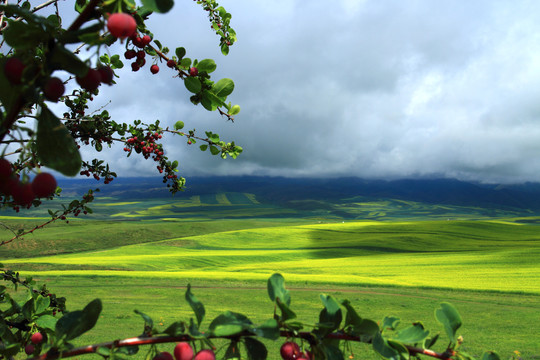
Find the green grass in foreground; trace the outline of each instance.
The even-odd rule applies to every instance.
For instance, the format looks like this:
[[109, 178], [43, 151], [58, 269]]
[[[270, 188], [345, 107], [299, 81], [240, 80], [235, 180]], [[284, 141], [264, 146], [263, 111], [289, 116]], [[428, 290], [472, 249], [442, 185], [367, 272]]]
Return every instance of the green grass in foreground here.
[[[419, 320], [434, 333], [441, 332], [441, 340], [437, 349], [442, 350], [447, 343], [443, 330], [434, 318], [434, 311], [440, 302], [449, 301], [457, 307], [463, 319], [463, 326], [458, 332], [464, 336], [465, 342], [463, 349], [475, 356], [479, 356], [484, 350], [495, 350], [507, 359], [515, 349], [522, 352], [524, 359], [540, 358], [540, 345], [537, 339], [540, 328], [538, 321], [539, 297], [532, 295], [500, 294], [482, 292], [405, 288], [393, 288], [323, 285], [319, 284], [287, 282], [292, 298], [292, 306], [301, 321], [309, 324], [317, 321], [318, 312], [323, 308], [317, 295], [321, 293], [331, 294], [339, 299], [349, 299], [361, 316], [379, 321], [387, 314], [401, 318], [403, 326]], [[143, 320], [132, 310], [137, 309], [151, 316], [159, 328], [164, 329], [172, 322], [178, 320], [187, 320], [194, 315], [184, 299], [185, 286], [190, 282], [197, 297], [205, 304], [207, 315], [202, 327], [207, 327], [213, 317], [227, 310], [244, 313], [256, 324], [272, 317], [273, 306], [268, 298], [265, 281], [245, 282], [205, 280], [193, 278], [189, 279], [107, 278], [96, 276], [78, 277], [48, 277], [39, 279], [48, 282], [53, 291], [69, 299], [68, 308], [72, 310], [79, 309], [95, 298], [101, 298], [104, 304], [104, 310], [96, 327], [76, 343], [82, 345], [139, 335], [143, 328]], [[358, 359], [378, 359], [370, 352], [361, 352], [367, 346], [360, 344], [355, 351]], [[270, 359], [279, 359], [279, 342], [267, 342], [270, 349]], [[159, 345], [162, 351], [171, 351], [173, 345]]]

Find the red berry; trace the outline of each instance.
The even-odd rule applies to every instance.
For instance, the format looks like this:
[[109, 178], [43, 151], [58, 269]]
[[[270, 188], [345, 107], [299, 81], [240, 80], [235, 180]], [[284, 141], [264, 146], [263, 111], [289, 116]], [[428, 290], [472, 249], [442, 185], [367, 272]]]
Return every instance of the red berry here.
[[140, 67], [138, 63], [137, 62], [133, 62], [131, 65], [132, 71], [136, 72], [137, 71], [141, 68]]
[[155, 64], [151, 66], [150, 69], [151, 73], [153, 74], [157, 74], [159, 71], [159, 66]]
[[300, 350], [299, 345], [293, 342], [286, 342], [281, 346], [280, 350], [280, 353], [283, 359], [286, 360], [295, 360], [300, 354]]
[[13, 170], [12, 167], [11, 163], [7, 160], [3, 158], [0, 158], [0, 181], [2, 181], [8, 179], [11, 175]]
[[83, 88], [91, 92], [96, 90], [99, 86], [101, 82], [101, 75], [99, 71], [95, 69], [89, 69], [87, 73], [84, 77], [76, 77], [76, 80], [79, 85]]
[[28, 356], [29, 355], [33, 354], [35, 349], [33, 345], [31, 344], [27, 344], [25, 347], [25, 352]]
[[124, 54], [125, 58], [127, 59], [131, 59], [135, 57], [136, 55], [136, 54], [135, 50], [131, 49], [129, 50], [127, 50]]
[[101, 77], [101, 82], [110, 85], [112, 85], [113, 77], [114, 74], [112, 69], [108, 66], [100, 66], [98, 69], [99, 72]]
[[16, 85], [21, 83], [22, 74], [25, 67], [21, 60], [15, 57], [10, 57], [12, 58], [7, 59], [4, 65], [4, 73], [6, 77], [10, 83]]
[[38, 344], [42, 342], [43, 340], [43, 335], [39, 332], [35, 332], [31, 337], [31, 342], [34, 344]]
[[194, 354], [193, 349], [189, 343], [184, 342], [180, 342], [175, 346], [174, 351], [173, 353], [176, 360], [192, 360]]
[[16, 189], [20, 186], [18, 179], [12, 176], [2, 181], [0, 181], [0, 193], [2, 193], [6, 195], [11, 195], [14, 191]]
[[61, 79], [60, 79], [56, 77], [51, 77], [53, 78], [48, 79], [47, 83], [46, 83], [43, 91], [46, 98], [51, 101], [57, 102], [62, 95], [64, 94], [65, 88], [64, 84]]
[[144, 44], [142, 40], [139, 36], [135, 36], [131, 38], [132, 42], [136, 47], [140, 48], [144, 48], [145, 45]]
[[150, 36], [149, 35], [145, 35], [141, 38], [141, 42], [143, 46], [149, 45], [152, 40]]
[[196, 354], [194, 359], [197, 360], [215, 360], [215, 355], [213, 351], [208, 349], [203, 349]]
[[146, 54], [145, 53], [143, 50], [139, 50], [141, 51], [138, 51], [136, 55], [138, 59], [144, 59]]
[[177, 67], [175, 66], [177, 65], [176, 61], [175, 61], [171, 59], [167, 61], [167, 66], [171, 68]]
[[114, 37], [123, 39], [131, 36], [135, 33], [137, 26], [135, 19], [131, 15], [123, 13], [116, 13], [109, 16], [108, 20], [107, 25], [109, 31]]
[[[31, 184], [27, 183], [25, 184], [17, 183], [12, 190], [12, 195], [15, 202], [19, 205], [23, 206], [27, 206], [31, 205], [35, 197]], [[40, 333], [35, 333], [38, 334]], [[38, 342], [33, 342], [36, 343]]]
[[160, 352], [160, 353], [155, 356], [154, 356], [153, 360], [174, 360], [172, 355], [168, 352]]
[[57, 187], [57, 183], [53, 175], [46, 173], [40, 173], [32, 180], [32, 189], [36, 197], [40, 198], [47, 197], [53, 195]]
[[195, 67], [191, 67], [189, 70], [190, 77], [191, 76], [197, 76], [198, 74], [198, 69]]

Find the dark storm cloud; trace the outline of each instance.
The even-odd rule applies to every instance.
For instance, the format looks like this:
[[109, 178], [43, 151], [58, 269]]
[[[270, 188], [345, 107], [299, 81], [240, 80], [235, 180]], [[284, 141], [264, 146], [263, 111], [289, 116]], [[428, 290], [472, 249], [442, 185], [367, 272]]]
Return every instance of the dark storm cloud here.
[[[266, 174], [292, 176], [320, 176], [353, 175], [368, 177], [446, 176], [469, 180], [504, 182], [540, 179], [540, 29], [535, 16], [540, 11], [540, 3], [529, 1], [469, 1], [446, 2], [420, 1], [268, 1], [222, 0], [220, 4], [233, 14], [232, 23], [240, 38], [227, 57], [220, 56], [217, 41], [204, 15], [194, 2], [178, 2], [171, 14], [154, 16], [151, 25], [156, 37], [169, 46], [183, 45], [191, 58], [214, 58], [218, 64], [215, 78], [228, 77], [235, 81], [236, 88], [229, 100], [242, 106], [242, 111], [234, 124], [189, 103], [189, 95], [182, 83], [162, 66], [162, 71], [153, 77], [147, 69], [136, 74], [124, 69], [120, 85], [103, 90], [114, 99], [109, 110], [120, 119], [160, 120], [169, 126], [182, 119], [188, 128], [217, 131], [227, 141], [234, 140], [246, 150], [237, 160], [221, 160], [188, 146], [181, 137], [167, 142], [167, 150], [171, 157], [179, 158], [185, 176], [200, 174]], [[133, 174], [129, 169], [136, 163], [149, 171], [153, 165], [131, 160], [116, 165], [122, 173]]]

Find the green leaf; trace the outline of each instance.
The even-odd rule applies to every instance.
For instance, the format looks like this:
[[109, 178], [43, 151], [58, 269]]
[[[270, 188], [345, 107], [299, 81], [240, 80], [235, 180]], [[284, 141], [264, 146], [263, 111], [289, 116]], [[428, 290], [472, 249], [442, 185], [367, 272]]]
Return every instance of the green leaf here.
[[220, 97], [219, 97], [212, 92], [204, 89], [203, 93], [203, 97], [201, 98], [201, 102], [209, 101], [211, 105], [211, 111], [213, 111], [219, 107], [224, 105], [224, 103], [225, 99]]
[[332, 328], [326, 329], [331, 332], [338, 328], [342, 320], [342, 312], [340, 307], [337, 301], [330, 295], [321, 294], [320, 297], [323, 304], [325, 308], [320, 312], [319, 319], [319, 323], [326, 324]]
[[36, 144], [37, 150], [37, 154], [43, 165], [58, 171], [64, 175], [69, 176], [74, 176], [79, 173], [81, 166], [81, 158], [76, 144], [70, 133], [67, 129], [53, 113], [44, 106], [38, 116], [38, 127]]
[[227, 54], [228, 56], [229, 51], [229, 47], [226, 43], [222, 43], [224, 44], [221, 44], [221, 50], [222, 54], [226, 56]]
[[148, 315], [138, 310], [134, 310], [134, 312], [142, 317], [145, 322], [145, 329], [149, 329], [153, 328], [153, 319]]
[[381, 334], [377, 333], [374, 338], [372, 346], [375, 352], [379, 353], [382, 357], [386, 359], [397, 360], [401, 359], [400, 354], [397, 350], [390, 346], [387, 340], [383, 338]]
[[180, 66], [185, 69], [189, 68], [191, 65], [191, 59], [189, 58], [182, 58], [184, 59], [180, 60]]
[[208, 147], [208, 145], [201, 145], [200, 148], [201, 151], [206, 151]]
[[35, 313], [38, 315], [46, 311], [50, 304], [50, 298], [48, 297], [43, 297], [42, 295], [38, 295], [35, 302]]
[[200, 80], [196, 77], [187, 77], [184, 81], [185, 86], [187, 90], [195, 94], [200, 92], [202, 88], [202, 86]]
[[48, 39], [48, 34], [39, 25], [32, 23], [26, 23], [22, 21], [9, 21], [9, 25], [3, 32], [3, 37], [6, 43], [19, 51], [35, 48], [41, 43], [44, 42]]
[[499, 355], [495, 352], [491, 351], [486, 351], [488, 352], [484, 352], [484, 353], [482, 356], [481, 360], [499, 360], [501, 359]]
[[201, 323], [204, 318], [205, 314], [205, 310], [204, 306], [196, 297], [191, 291], [191, 286], [189, 283], [185, 294], [185, 298], [193, 310], [197, 319], [197, 323], [199, 327]]
[[290, 296], [289, 291], [285, 289], [284, 284], [284, 278], [280, 273], [275, 273], [268, 279], [267, 286], [268, 294], [272, 302], [276, 302], [278, 298], [288, 306], [290, 304], [291, 300]]
[[214, 60], [212, 59], [204, 59], [199, 62], [197, 66], [199, 72], [205, 72], [209, 74], [216, 70], [217, 66]]
[[268, 352], [264, 344], [253, 338], [247, 337], [243, 339], [247, 351], [248, 359], [251, 360], [264, 360], [267, 358]]
[[257, 327], [252, 328], [252, 330], [257, 336], [273, 340], [277, 340], [280, 336], [280, 328], [278, 322], [274, 319], [270, 319], [265, 322], [259, 326]]
[[35, 320], [36, 325], [41, 328], [53, 330], [54, 332], [58, 319], [51, 315], [43, 315], [41, 316]]
[[181, 335], [185, 333], [185, 326], [184, 322], [178, 321], [177, 321], [168, 326], [163, 332], [171, 336], [177, 336]]
[[422, 342], [429, 336], [429, 331], [424, 329], [419, 323], [414, 325], [406, 328], [397, 332], [396, 336], [392, 339], [402, 343], [412, 345]]
[[276, 303], [277, 305], [280, 309], [282, 314], [281, 319], [283, 321], [292, 320], [290, 319], [295, 319], [297, 316], [289, 307], [286, 303], [282, 302], [282, 301], [278, 296], [276, 299]]
[[177, 121], [174, 126], [175, 130], [180, 130], [184, 128], [184, 122], [180, 121]]
[[381, 329], [384, 330], [390, 329], [391, 330], [395, 330], [395, 329], [398, 325], [400, 323], [400, 319], [396, 317], [390, 316], [385, 316], [382, 323]]
[[219, 97], [225, 98], [233, 92], [234, 88], [234, 83], [231, 79], [225, 78], [220, 80], [212, 86], [212, 92], [213, 92]]
[[175, 53], [179, 61], [185, 56], [186, 52], [185, 48], [181, 47], [177, 48], [176, 47]]
[[162, 13], [166, 13], [170, 11], [174, 5], [174, 0], [142, 0], [142, 2], [143, 6], [150, 10], [154, 12]]
[[94, 327], [98, 319], [102, 309], [102, 302], [98, 299], [96, 299], [91, 302], [82, 310], [73, 311], [66, 314], [57, 321], [55, 328], [56, 334], [58, 338], [65, 338], [66, 340], [70, 340], [76, 338]]
[[215, 147], [217, 146], [211, 145], [210, 147], [210, 151], [212, 155], [218, 155], [220, 152], [219, 148]]
[[230, 109], [229, 114], [230, 115], [235, 115], [239, 113], [241, 109], [239, 105], [235, 105]]
[[449, 303], [444, 302], [440, 304], [440, 308], [436, 309], [435, 314], [437, 321], [443, 325], [448, 337], [452, 343], [456, 343], [456, 331], [461, 327], [462, 323], [461, 318], [455, 307]]
[[247, 329], [251, 327], [252, 323], [246, 316], [242, 314], [229, 311], [226, 312], [218, 316], [213, 320], [209, 326], [209, 330], [216, 336], [227, 336], [236, 335]]
[[89, 68], [87, 64], [82, 61], [75, 55], [64, 47], [57, 43], [52, 49], [50, 55], [48, 59], [50, 66], [54, 69], [61, 69], [66, 71], [74, 75], [79, 76], [83, 76], [87, 73]]

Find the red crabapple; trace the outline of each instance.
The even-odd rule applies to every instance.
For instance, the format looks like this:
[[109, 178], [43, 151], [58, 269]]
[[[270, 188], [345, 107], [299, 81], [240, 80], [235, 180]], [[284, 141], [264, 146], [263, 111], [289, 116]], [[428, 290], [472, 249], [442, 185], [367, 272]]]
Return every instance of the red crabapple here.
[[171, 68], [175, 68], [177, 64], [175, 60], [170, 59], [170, 60], [167, 61], [167, 66]]
[[48, 79], [44, 87], [43, 91], [46, 98], [51, 101], [56, 102], [57, 102], [64, 93], [65, 89], [64, 82], [63, 84], [62, 80], [56, 77], [53, 77]]
[[192, 360], [194, 354], [193, 349], [189, 343], [185, 342], [180, 342], [175, 346], [174, 351], [173, 353], [176, 360]]
[[154, 356], [153, 360], [174, 360], [172, 355], [168, 352], [160, 352], [160, 353], [155, 356]]
[[56, 189], [57, 185], [56, 179], [49, 173], [45, 173], [43, 172], [36, 175], [32, 182], [32, 189], [36, 197], [41, 198], [48, 197], [53, 195]]
[[295, 360], [300, 354], [300, 349], [299, 345], [293, 342], [286, 342], [281, 346], [280, 351], [280, 353], [283, 359], [286, 360]]
[[27, 344], [25, 347], [25, 352], [28, 356], [29, 355], [33, 354], [35, 349], [33, 345], [31, 344]]
[[151, 73], [153, 74], [157, 74], [159, 71], [159, 66], [155, 64], [151, 66], [150, 69]]
[[150, 36], [149, 35], [145, 35], [141, 38], [141, 42], [143, 46], [143, 47], [149, 44], [152, 40]]
[[90, 68], [85, 76], [81, 77], [76, 77], [76, 80], [79, 85], [83, 88], [91, 92], [96, 90], [99, 86], [101, 82], [101, 75], [99, 71], [95, 69]]
[[109, 31], [114, 37], [123, 39], [131, 36], [135, 33], [137, 26], [135, 19], [131, 15], [123, 13], [114, 13], [109, 16], [107, 23], [107, 27]]
[[102, 66], [98, 67], [98, 69], [99, 72], [101, 77], [101, 82], [110, 85], [112, 85], [113, 78], [114, 74], [113, 70], [108, 66]]
[[215, 355], [213, 351], [208, 349], [203, 349], [196, 354], [194, 360], [215, 360]]
[[13, 169], [11, 163], [7, 160], [3, 158], [0, 158], [0, 181], [2, 181], [9, 178], [11, 176]]
[[7, 59], [4, 65], [4, 73], [9, 82], [14, 85], [17, 85], [21, 83], [22, 76], [25, 66], [20, 59], [15, 57], [10, 57], [12, 58]]
[[31, 205], [35, 197], [31, 184], [27, 183], [26, 184], [20, 183], [16, 183], [12, 190], [12, 196], [15, 202], [16, 203], [23, 206], [27, 206]]
[[195, 67], [191, 67], [189, 70], [190, 77], [191, 76], [197, 76], [198, 74], [198, 69]]
[[127, 59], [131, 59], [135, 57], [136, 55], [136, 54], [135, 50], [131, 49], [127, 50], [126, 51], [124, 54], [125, 58]]
[[31, 337], [31, 339], [30, 339], [33, 344], [38, 344], [42, 342], [43, 340], [43, 335], [39, 332], [35, 332]]

